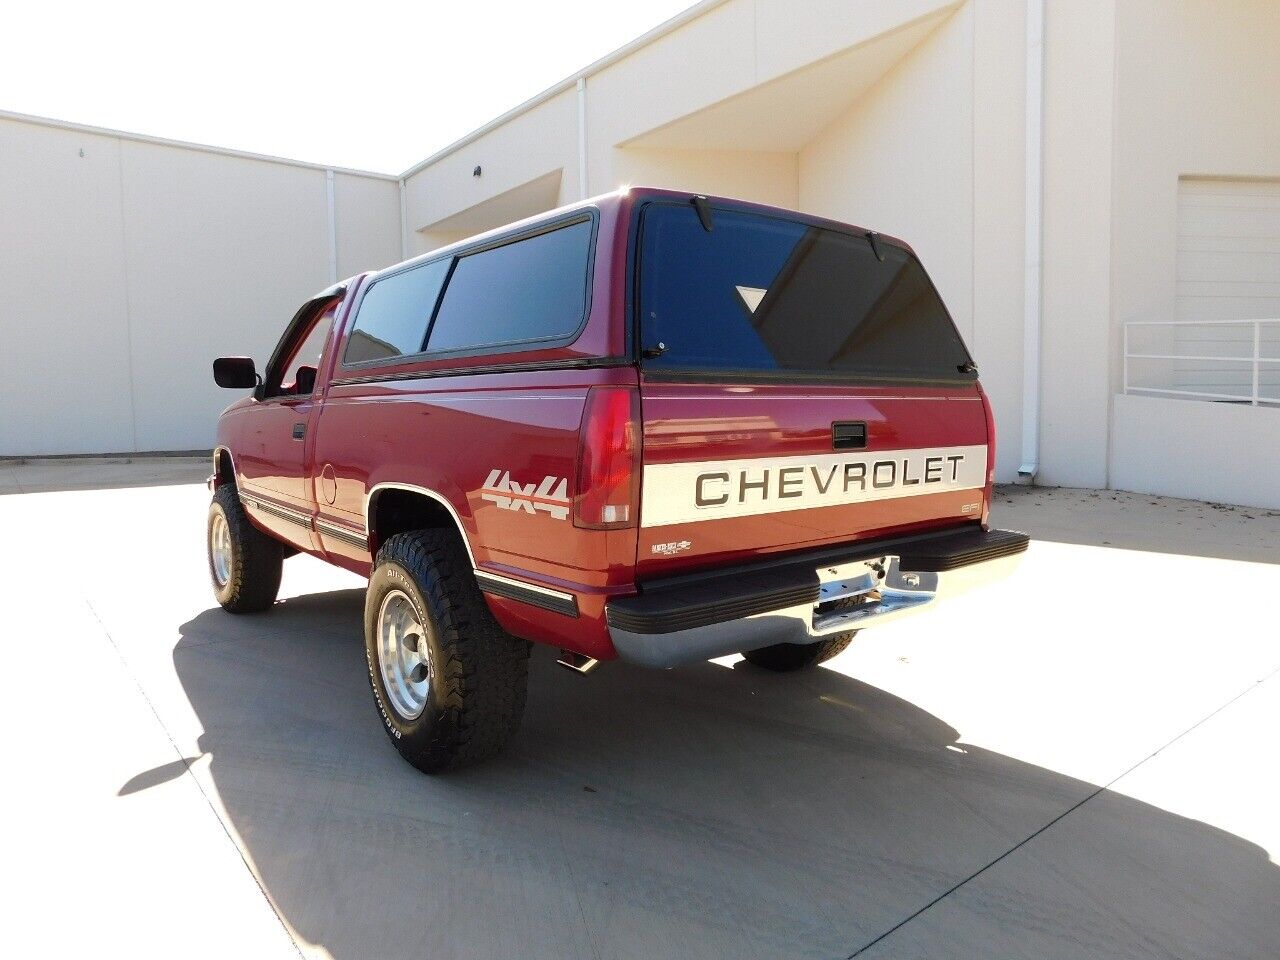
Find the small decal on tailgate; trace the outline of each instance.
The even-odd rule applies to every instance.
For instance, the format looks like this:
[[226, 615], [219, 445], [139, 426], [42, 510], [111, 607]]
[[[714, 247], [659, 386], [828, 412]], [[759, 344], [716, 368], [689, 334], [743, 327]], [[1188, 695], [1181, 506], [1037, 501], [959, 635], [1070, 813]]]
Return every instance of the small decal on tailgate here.
[[522, 484], [512, 479], [508, 471], [495, 469], [490, 472], [480, 493], [482, 499], [494, 503], [501, 509], [532, 514], [543, 510], [555, 519], [568, 520], [570, 502], [567, 495], [567, 479], [547, 476], [539, 483]]
[[651, 547], [651, 553], [658, 555], [671, 556], [690, 549], [692, 545], [691, 541], [687, 540], [682, 541], [654, 544]]

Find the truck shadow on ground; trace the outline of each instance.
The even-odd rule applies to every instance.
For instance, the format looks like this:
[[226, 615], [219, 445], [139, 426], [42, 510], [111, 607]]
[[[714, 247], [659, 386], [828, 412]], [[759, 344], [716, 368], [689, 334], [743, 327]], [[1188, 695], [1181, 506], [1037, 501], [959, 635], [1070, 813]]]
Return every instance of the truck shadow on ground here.
[[[607, 664], [585, 679], [556, 667], [546, 650], [535, 649], [528, 708], [521, 732], [503, 756], [487, 765], [432, 779], [416, 773], [393, 752], [370, 701], [360, 631], [363, 591], [349, 590], [285, 600], [267, 615], [236, 619], [214, 608], [185, 623], [173, 656], [177, 673], [204, 729], [198, 748], [212, 756], [207, 776], [265, 890], [302, 945], [319, 945], [336, 958], [846, 958], [1097, 791], [1097, 787], [965, 743], [945, 722], [875, 687], [827, 669], [789, 676], [706, 663], [666, 673]], [[1273, 955], [1280, 940], [1280, 874], [1262, 849], [1229, 833], [1105, 791], [863, 956], [1212, 956], [1217, 958]], [[931, 948], [909, 940], [936, 919], [946, 930]], [[125, 785], [140, 791], [167, 774], [147, 770]]]

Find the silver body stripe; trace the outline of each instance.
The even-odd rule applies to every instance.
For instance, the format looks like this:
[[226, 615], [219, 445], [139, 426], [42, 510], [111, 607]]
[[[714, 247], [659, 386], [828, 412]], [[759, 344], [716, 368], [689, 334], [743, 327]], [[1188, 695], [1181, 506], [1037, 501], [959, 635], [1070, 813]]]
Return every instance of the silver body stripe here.
[[366, 532], [356, 530], [317, 518], [314, 523], [318, 532], [357, 546], [368, 549], [368, 537]]
[[529, 582], [491, 573], [477, 569], [474, 573], [483, 589], [485, 581], [503, 583], [511, 585], [565, 601], [573, 601], [574, 598], [572, 594], [567, 593], [540, 586]]
[[311, 519], [309, 515], [243, 491], [239, 491], [240, 500], [247, 505], [252, 506], [294, 523], [301, 525], [310, 529], [311, 525]]

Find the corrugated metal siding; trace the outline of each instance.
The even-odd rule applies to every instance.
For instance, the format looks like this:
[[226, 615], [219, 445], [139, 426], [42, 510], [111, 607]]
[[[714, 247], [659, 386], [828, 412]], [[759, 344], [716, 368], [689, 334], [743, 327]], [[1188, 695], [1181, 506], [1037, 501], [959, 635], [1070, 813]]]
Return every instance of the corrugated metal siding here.
[[[1179, 184], [1176, 307], [1178, 321], [1280, 318], [1280, 180], [1182, 179]], [[1253, 331], [1248, 325], [1212, 326], [1178, 328], [1173, 353], [1205, 356], [1252, 357]], [[1178, 361], [1173, 373], [1177, 388], [1218, 393], [1250, 393], [1252, 372], [1249, 363], [1197, 362]], [[1263, 364], [1260, 380], [1263, 395], [1280, 397], [1280, 364]], [[1263, 328], [1262, 356], [1280, 357], [1280, 324]]]

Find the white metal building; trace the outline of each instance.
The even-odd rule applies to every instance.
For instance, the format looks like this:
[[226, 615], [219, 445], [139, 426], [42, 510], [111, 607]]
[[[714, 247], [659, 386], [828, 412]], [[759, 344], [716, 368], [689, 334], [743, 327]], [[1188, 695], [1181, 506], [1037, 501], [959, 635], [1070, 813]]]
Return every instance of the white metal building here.
[[208, 360], [219, 353], [265, 353], [297, 303], [325, 283], [563, 203], [636, 183], [741, 197], [826, 215], [904, 237], [918, 250], [962, 328], [995, 403], [1001, 436], [999, 478], [1033, 475], [1036, 483], [1127, 489], [1280, 507], [1280, 142], [1280, 3], [1257, 0], [706, 0], [689, 11], [395, 178], [341, 171], [10, 116], [0, 118], [0, 273], [7, 291], [0, 362], [0, 456], [202, 448], [209, 444], [214, 416], [226, 399], [209, 382]]

